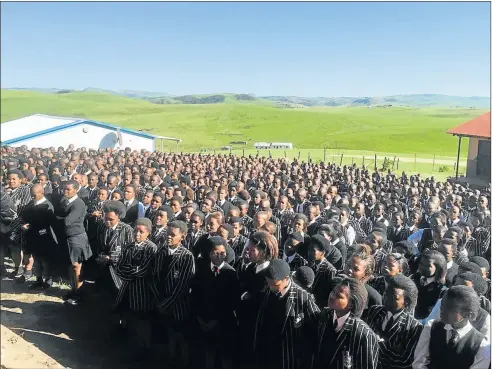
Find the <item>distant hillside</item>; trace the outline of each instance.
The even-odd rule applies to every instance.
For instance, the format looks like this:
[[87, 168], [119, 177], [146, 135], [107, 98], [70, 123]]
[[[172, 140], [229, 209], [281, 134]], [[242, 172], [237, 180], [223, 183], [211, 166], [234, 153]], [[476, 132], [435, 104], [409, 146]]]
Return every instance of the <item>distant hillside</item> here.
[[160, 92], [128, 90], [111, 90], [95, 88], [88, 88], [78, 91], [68, 89], [50, 88], [11, 88], [6, 90], [32, 91], [53, 94], [78, 93], [82, 92], [89, 93], [101, 93], [146, 100], [156, 104], [209, 104], [236, 103], [240, 102], [261, 105], [271, 105], [286, 108], [321, 107], [386, 107], [390, 106], [421, 107], [469, 108], [484, 109], [490, 108], [490, 97], [466, 97], [435, 94], [417, 94], [376, 97], [309, 97], [287, 96], [256, 96], [252, 94], [244, 94], [224, 93], [200, 95], [190, 95], [178, 96]]

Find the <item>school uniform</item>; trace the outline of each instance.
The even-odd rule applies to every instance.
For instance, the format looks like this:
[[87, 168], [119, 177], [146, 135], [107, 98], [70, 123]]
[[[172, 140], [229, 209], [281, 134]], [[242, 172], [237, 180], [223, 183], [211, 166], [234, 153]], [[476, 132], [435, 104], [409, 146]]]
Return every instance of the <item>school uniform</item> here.
[[[107, 290], [113, 292], [116, 290], [121, 288], [122, 282], [117, 273], [115, 268], [121, 256], [123, 250], [133, 244], [135, 239], [133, 229], [128, 225], [120, 221], [117, 225], [112, 228], [108, 228], [105, 223], [100, 223], [97, 235], [98, 250], [97, 257], [99, 261], [99, 265], [95, 282], [107, 288]], [[109, 260], [103, 261], [104, 256], [109, 256]]]
[[408, 236], [408, 234], [404, 226], [401, 226], [398, 228], [394, 226], [389, 226], [387, 230], [387, 239], [389, 240], [394, 244], [398, 243], [398, 242], [407, 240]]
[[194, 247], [199, 238], [204, 234], [203, 230], [194, 231], [190, 228], [185, 239], [183, 246], [187, 248], [188, 250], [192, 250]]
[[313, 271], [315, 272], [315, 276], [311, 290], [315, 298], [316, 303], [321, 309], [327, 306], [329, 296], [334, 286], [333, 284], [333, 280], [337, 274], [337, 269], [324, 257], [320, 262], [312, 265]]
[[436, 281], [433, 277], [427, 279], [422, 277], [418, 272], [411, 277], [418, 289], [418, 297], [414, 315], [416, 319], [424, 319], [428, 317], [437, 301], [441, 297], [446, 288], [445, 284], [441, 283], [440, 281]]
[[121, 201], [125, 205], [126, 211], [125, 217], [121, 220], [125, 223], [131, 225], [129, 226], [133, 226], [137, 219], [143, 217], [144, 217], [145, 213], [143, 206], [136, 198], [131, 201], [127, 201], [122, 199]]
[[224, 262], [219, 266], [215, 266], [209, 261], [201, 258], [196, 264], [196, 273], [191, 282], [191, 303], [193, 316], [200, 318], [206, 325], [212, 321], [218, 322], [211, 331], [205, 332], [199, 329], [196, 338], [200, 345], [213, 352], [218, 351], [219, 355], [232, 359], [237, 348], [238, 323], [236, 317], [235, 310], [237, 309], [240, 299], [239, 281], [235, 270], [228, 264]]
[[380, 339], [379, 344], [379, 367], [386, 369], [411, 369], [415, 350], [417, 344], [423, 327], [408, 311], [403, 310], [395, 314], [390, 313], [386, 307], [382, 306], [374, 306], [369, 309], [367, 316], [365, 320], [369, 327], [377, 334]]
[[312, 369], [344, 369], [348, 368], [355, 369], [378, 369], [379, 354], [378, 339], [376, 335], [364, 321], [350, 313], [343, 317], [336, 317], [335, 313], [332, 309], [325, 308], [321, 313], [319, 318], [316, 348], [313, 363]]
[[453, 284], [454, 279], [458, 274], [458, 272], [459, 268], [457, 263], [453, 261], [451, 261], [447, 263], [447, 270], [445, 278], [445, 283], [448, 288], [452, 286]]
[[34, 255], [34, 261], [36, 265], [35, 270], [38, 277], [42, 277], [44, 271], [45, 277], [51, 278], [51, 269], [53, 265], [55, 253], [58, 251], [58, 246], [54, 237], [54, 233], [52, 227], [56, 219], [53, 205], [45, 198], [38, 201], [32, 200], [25, 208], [23, 214], [23, 222], [29, 224], [29, 228], [24, 234], [25, 241], [24, 252]]
[[99, 251], [99, 246], [96, 240], [100, 226], [104, 223], [103, 216], [99, 217], [92, 216], [92, 213], [98, 211], [103, 213], [103, 208], [105, 201], [100, 201], [97, 199], [93, 199], [89, 204], [87, 208], [87, 213], [85, 219], [85, 225], [86, 231], [90, 244], [93, 254], [97, 254]]
[[192, 253], [182, 246], [172, 249], [168, 248], [167, 243], [157, 249], [154, 271], [156, 288], [158, 292], [159, 300], [158, 306], [162, 314], [166, 314], [169, 319], [174, 322], [184, 322], [189, 318], [190, 310], [190, 297], [189, 295], [190, 283], [195, 273], [195, 265]]
[[300, 369], [309, 366], [312, 348], [315, 341], [316, 321], [319, 310], [315, 303], [314, 297], [290, 280], [290, 284], [284, 296], [279, 297], [268, 289], [261, 304], [256, 321], [254, 339], [254, 351], [258, 368], [265, 369]]
[[490, 364], [490, 344], [481, 333], [478, 332], [469, 322], [463, 327], [457, 330], [450, 326], [446, 325], [442, 322], [433, 320], [428, 322], [424, 327], [415, 350], [415, 358], [412, 367], [415, 369], [425, 369], [429, 368], [438, 369], [486, 369]]
[[157, 246], [161, 246], [167, 243], [168, 229], [167, 225], [159, 228], [154, 227], [154, 228], [150, 237], [151, 241], [155, 243]]
[[63, 224], [68, 248], [68, 252], [71, 263], [81, 263], [87, 260], [92, 256], [92, 252], [84, 226], [84, 221], [86, 214], [86, 205], [77, 195], [72, 198], [62, 200], [61, 207], [61, 212], [63, 216]]
[[294, 272], [298, 269], [303, 266], [307, 266], [309, 262], [297, 253], [289, 257], [285, 256], [284, 255], [284, 260], [288, 263], [292, 274]]

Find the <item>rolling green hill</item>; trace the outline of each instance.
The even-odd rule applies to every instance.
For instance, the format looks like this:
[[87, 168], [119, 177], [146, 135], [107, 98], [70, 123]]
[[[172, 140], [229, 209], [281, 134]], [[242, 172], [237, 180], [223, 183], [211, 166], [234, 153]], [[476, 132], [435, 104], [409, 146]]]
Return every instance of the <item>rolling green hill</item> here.
[[60, 94], [46, 94], [28, 91], [1, 90], [1, 121], [3, 122], [36, 113], [87, 118], [159, 135], [183, 138], [182, 150], [197, 150], [203, 148], [217, 148], [233, 141], [250, 141], [249, 147], [257, 141], [293, 142], [295, 148], [318, 149], [322, 147], [383, 152], [431, 154], [455, 156], [457, 140], [444, 132], [449, 128], [482, 114], [486, 110], [470, 109], [454, 109], [389, 107], [385, 108], [347, 107], [288, 109], [258, 104], [254, 101], [239, 102], [228, 94], [223, 103], [211, 104], [157, 104], [147, 101], [110, 94], [79, 92]]

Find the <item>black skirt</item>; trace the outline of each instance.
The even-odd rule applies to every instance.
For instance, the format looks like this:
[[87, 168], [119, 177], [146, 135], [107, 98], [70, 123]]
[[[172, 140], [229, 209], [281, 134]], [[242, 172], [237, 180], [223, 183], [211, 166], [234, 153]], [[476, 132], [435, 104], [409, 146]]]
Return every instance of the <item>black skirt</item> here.
[[87, 260], [92, 256], [92, 252], [88, 240], [87, 233], [83, 233], [78, 235], [72, 236], [67, 238], [67, 243], [69, 255], [71, 263], [81, 263]]

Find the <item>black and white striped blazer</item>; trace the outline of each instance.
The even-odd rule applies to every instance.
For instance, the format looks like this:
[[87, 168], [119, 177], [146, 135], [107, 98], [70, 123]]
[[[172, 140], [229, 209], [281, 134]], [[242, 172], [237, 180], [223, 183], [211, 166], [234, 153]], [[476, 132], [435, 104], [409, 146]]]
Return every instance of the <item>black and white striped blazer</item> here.
[[[291, 285], [285, 298], [287, 298], [284, 323], [282, 328], [281, 335], [282, 356], [278, 358], [282, 365], [282, 369], [303, 369], [309, 366], [312, 349], [316, 333], [317, 317], [320, 311], [314, 300], [313, 295], [304, 290], [298, 285], [291, 281]], [[262, 331], [264, 312], [267, 307], [268, 300], [271, 292], [268, 288], [258, 313], [255, 327], [254, 342], [254, 351], [261, 361], [262, 352], [268, 349], [268, 343], [262, 342]]]
[[163, 227], [163, 229], [160, 229], [156, 227], [155, 226], [150, 237], [151, 240], [159, 247], [167, 243], [168, 228], [167, 227]]
[[379, 342], [379, 359], [380, 367], [386, 369], [412, 369], [412, 363], [414, 359], [414, 352], [422, 331], [423, 327], [408, 311], [403, 311], [396, 319], [391, 327], [385, 327], [385, 332], [381, 327], [389, 310], [384, 306], [371, 306], [368, 311], [366, 322], [369, 326], [378, 336], [385, 340]]
[[157, 250], [157, 246], [149, 240], [145, 240], [139, 244], [135, 242], [123, 249], [115, 268], [115, 272], [122, 282], [116, 301], [116, 307], [118, 307], [123, 303], [129, 303], [128, 309], [137, 312], [149, 312], [155, 309], [157, 302], [158, 293], [154, 281], [153, 275], [155, 259], [155, 254]]
[[[344, 363], [346, 360], [344, 357], [346, 352], [351, 361], [351, 369], [377, 369], [379, 352], [378, 345], [378, 339], [376, 335], [366, 323], [352, 314], [349, 315], [341, 329], [336, 336], [335, 342], [329, 341], [323, 339], [327, 328], [331, 329], [330, 325], [333, 320], [333, 311], [327, 308], [325, 308], [320, 315], [318, 326], [316, 351], [314, 357], [312, 369], [325, 369], [327, 364], [330, 369], [345, 369]], [[319, 361], [320, 353], [326, 349], [325, 345], [334, 345], [334, 351], [329, 363], [323, 363]]]
[[192, 253], [184, 247], [180, 245], [171, 255], [167, 244], [160, 246], [156, 254], [156, 259], [154, 273], [156, 286], [158, 291], [159, 299], [158, 309], [172, 316], [175, 320], [180, 321], [185, 320], [189, 315], [191, 311], [190, 290], [190, 284], [195, 273], [195, 263]]
[[25, 185], [21, 185], [10, 193], [10, 197], [13, 203], [16, 208], [17, 214], [17, 218], [14, 219], [11, 224], [11, 235], [10, 237], [13, 242], [17, 244], [21, 243], [22, 232], [21, 231], [21, 226], [24, 222], [22, 217], [24, 210], [31, 200], [30, 187]]

